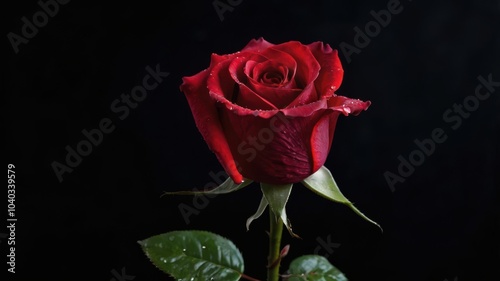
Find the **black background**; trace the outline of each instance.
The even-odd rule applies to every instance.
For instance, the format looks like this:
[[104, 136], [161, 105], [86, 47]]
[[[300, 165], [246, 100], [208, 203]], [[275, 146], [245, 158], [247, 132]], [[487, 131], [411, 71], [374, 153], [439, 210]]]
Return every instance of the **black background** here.
[[[3, 40], [7, 57], [6, 96], [1, 108], [6, 117], [5, 162], [15, 164], [17, 184], [16, 211], [16, 275], [8, 274], [10, 280], [26, 280], [29, 275], [41, 280], [112, 280], [114, 271], [124, 271], [136, 280], [170, 280], [147, 260], [136, 241], [164, 232], [185, 229], [204, 229], [229, 237], [241, 249], [246, 262], [246, 273], [264, 281], [267, 247], [267, 217], [259, 218], [246, 232], [245, 219], [256, 211], [260, 196], [259, 186], [253, 185], [238, 192], [214, 198], [186, 223], [178, 208], [181, 203], [193, 205], [192, 197], [160, 197], [163, 192], [201, 187], [212, 181], [209, 172], [220, 173], [221, 167], [197, 131], [185, 97], [179, 90], [182, 77], [195, 74], [208, 66], [211, 53], [225, 54], [238, 51], [253, 38], [263, 37], [274, 44], [296, 40], [306, 44], [320, 40], [336, 48], [343, 42], [354, 46], [354, 27], [364, 28], [373, 18], [369, 11], [385, 9], [388, 1], [243, 1], [220, 19], [211, 1], [144, 1], [108, 4], [73, 1], [59, 7], [59, 12], [15, 53], [6, 35]], [[372, 106], [357, 117], [340, 117], [330, 155], [325, 165], [331, 170], [343, 192], [363, 212], [383, 226], [384, 232], [358, 217], [346, 207], [321, 198], [299, 185], [294, 188], [287, 209], [294, 229], [303, 239], [293, 239], [284, 232], [283, 243], [292, 245], [289, 255], [283, 262], [283, 271], [294, 257], [315, 252], [326, 256], [352, 280], [499, 280], [500, 228], [498, 189], [500, 185], [499, 168], [500, 90], [499, 86], [455, 131], [443, 118], [443, 113], [473, 94], [480, 75], [500, 82], [500, 1], [401, 1], [402, 10], [358, 54], [340, 55], [346, 73], [338, 94], [372, 101]], [[59, 182], [51, 166], [54, 160], [64, 164], [67, 145], [74, 147], [85, 138], [80, 131], [95, 129], [103, 118], [110, 118], [116, 127], [72, 172], [63, 175], [63, 183]], [[434, 128], [442, 128], [448, 137], [405, 181], [390, 189], [384, 177], [386, 171], [397, 173], [399, 154], [406, 158], [416, 147], [413, 140], [430, 138]], [[157, 66], [171, 74], [121, 121], [110, 109], [112, 102], [142, 82], [146, 66]], [[4, 11], [6, 32], [21, 34], [22, 16], [30, 18], [42, 8], [34, 1], [25, 1]], [[321, 247], [321, 240], [341, 244], [332, 253]], [[7, 240], [3, 238], [1, 244], [2, 260], [6, 260]]]

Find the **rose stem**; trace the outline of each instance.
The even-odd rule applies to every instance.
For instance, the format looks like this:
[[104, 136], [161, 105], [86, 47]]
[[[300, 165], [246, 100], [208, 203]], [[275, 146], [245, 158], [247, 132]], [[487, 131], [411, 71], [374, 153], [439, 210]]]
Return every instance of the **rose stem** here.
[[283, 229], [283, 224], [281, 218], [276, 216], [273, 211], [269, 208], [270, 219], [269, 248], [268, 266], [267, 273], [267, 281], [279, 281], [280, 258], [280, 248], [281, 240]]
[[247, 275], [243, 274], [241, 274], [241, 278], [252, 281], [261, 281], [258, 279], [256, 279]]

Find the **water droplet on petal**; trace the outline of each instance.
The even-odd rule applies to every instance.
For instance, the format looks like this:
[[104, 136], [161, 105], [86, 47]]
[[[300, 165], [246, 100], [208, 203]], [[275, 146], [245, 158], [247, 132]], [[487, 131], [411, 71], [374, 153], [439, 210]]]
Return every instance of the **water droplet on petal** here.
[[254, 116], [258, 116], [259, 114], [260, 113], [256, 110], [252, 112], [253, 117]]

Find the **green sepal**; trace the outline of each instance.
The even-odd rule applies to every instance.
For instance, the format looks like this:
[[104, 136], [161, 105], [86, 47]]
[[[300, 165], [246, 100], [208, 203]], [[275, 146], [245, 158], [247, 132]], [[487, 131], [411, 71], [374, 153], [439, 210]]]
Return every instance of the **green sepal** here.
[[214, 194], [224, 194], [233, 192], [243, 188], [247, 186], [253, 182], [252, 180], [246, 179], [240, 184], [236, 184], [231, 178], [227, 178], [222, 184], [212, 189], [208, 190], [202, 190], [182, 191], [164, 192], [163, 196], [164, 195], [193, 195]]
[[254, 220], [259, 218], [264, 212], [266, 208], [268, 205], [268, 203], [265, 197], [263, 195], [262, 197], [259, 206], [255, 214], [251, 216], [247, 219], [246, 224], [247, 232], [249, 229], [250, 225]]
[[300, 237], [294, 233], [293, 233], [290, 222], [287, 217], [285, 208], [293, 186], [293, 184], [276, 185], [270, 184], [261, 183], [261, 189], [263, 193], [264, 198], [268, 203], [272, 212], [274, 213], [276, 217], [281, 219], [291, 236], [298, 238]]
[[330, 171], [323, 165], [318, 171], [313, 174], [302, 181], [304, 185], [317, 194], [327, 199], [340, 203], [347, 205], [351, 209], [357, 214], [367, 221], [372, 223], [379, 227], [382, 232], [382, 229], [380, 225], [374, 221], [369, 218], [360, 211], [343, 195], [335, 181]]

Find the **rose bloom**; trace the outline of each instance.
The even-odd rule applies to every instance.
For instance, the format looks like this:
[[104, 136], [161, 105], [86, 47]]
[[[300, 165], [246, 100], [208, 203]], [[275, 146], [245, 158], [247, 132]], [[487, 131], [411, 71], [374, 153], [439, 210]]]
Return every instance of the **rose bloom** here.
[[363, 101], [334, 94], [342, 83], [343, 71], [337, 50], [332, 50], [328, 44], [317, 42], [306, 45], [293, 41], [275, 45], [261, 38], [252, 40], [240, 51], [232, 54], [222, 55], [212, 54], [210, 66], [196, 75], [184, 78], [180, 88], [187, 98], [197, 127], [210, 148], [233, 181], [239, 184], [246, 178], [258, 182], [270, 184], [286, 184], [299, 182], [317, 171], [325, 162], [329, 153], [338, 116], [351, 114], [356, 115], [370, 106], [370, 101]]

